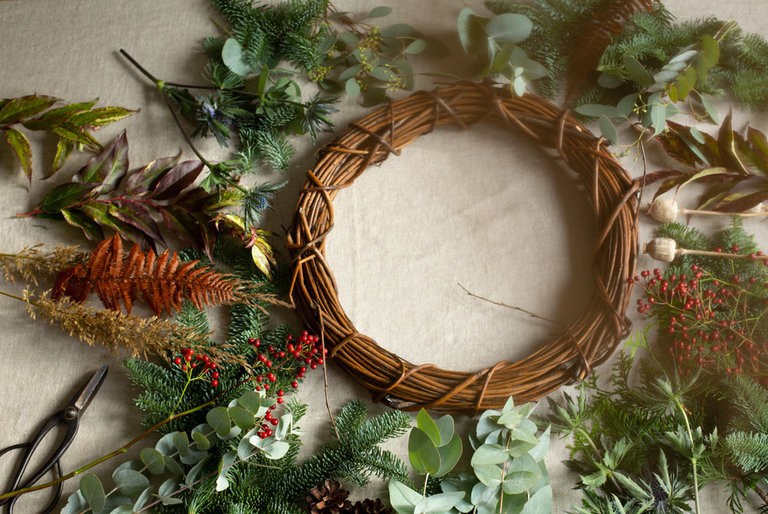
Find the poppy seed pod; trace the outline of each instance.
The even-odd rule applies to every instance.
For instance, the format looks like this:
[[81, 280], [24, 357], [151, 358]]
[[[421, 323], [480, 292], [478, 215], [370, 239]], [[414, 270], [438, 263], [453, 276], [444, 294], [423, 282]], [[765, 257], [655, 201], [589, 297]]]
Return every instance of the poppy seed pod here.
[[674, 200], [667, 198], [656, 198], [652, 203], [649, 210], [649, 213], [652, 218], [660, 222], [672, 222], [676, 221], [679, 211], [680, 211], [678, 203]]
[[677, 245], [675, 240], [668, 238], [655, 238], [651, 241], [643, 245], [643, 252], [650, 255], [654, 259], [666, 262], [672, 262], [675, 258], [677, 254]]

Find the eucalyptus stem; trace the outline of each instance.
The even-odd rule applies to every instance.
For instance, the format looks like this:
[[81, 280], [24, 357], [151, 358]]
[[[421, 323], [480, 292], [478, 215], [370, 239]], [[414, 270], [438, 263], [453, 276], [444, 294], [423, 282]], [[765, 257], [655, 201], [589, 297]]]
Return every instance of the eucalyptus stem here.
[[428, 482], [430, 474], [428, 471], [425, 476], [425, 478], [423, 490], [423, 498], [426, 497]]
[[121, 447], [77, 469], [55, 480], [49, 482], [20, 489], [0, 495], [1, 500], [44, 489], [54, 486], [76, 476], [93, 467], [112, 458], [125, 453], [133, 446], [163, 426], [178, 418], [194, 413], [206, 407], [214, 405], [217, 399], [214, 399], [183, 412], [171, 415], [167, 418], [146, 430], [136, 437]]
[[[690, 459], [692, 465], [693, 481], [694, 492], [695, 510], [696, 514], [700, 514], [700, 507], [699, 492], [697, 472], [697, 459], [692, 452]], [[692, 450], [695, 443], [693, 438], [693, 434], [691, 428], [685, 409], [679, 399], [675, 398], [675, 403], [682, 414], [686, 427]]]

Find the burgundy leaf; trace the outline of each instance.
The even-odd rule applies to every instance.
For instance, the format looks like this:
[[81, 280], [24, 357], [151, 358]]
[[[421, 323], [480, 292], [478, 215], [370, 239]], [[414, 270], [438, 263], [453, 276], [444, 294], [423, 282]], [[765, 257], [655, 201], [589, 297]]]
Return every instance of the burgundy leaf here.
[[142, 195], [153, 189], [162, 176], [175, 165], [177, 164], [182, 155], [181, 151], [174, 157], [164, 157], [153, 161], [142, 168], [131, 171], [126, 181], [125, 186], [126, 194], [135, 196]]
[[201, 162], [189, 160], [178, 164], [165, 174], [155, 187], [152, 196], [153, 200], [167, 200], [173, 198], [192, 185], [205, 167]]

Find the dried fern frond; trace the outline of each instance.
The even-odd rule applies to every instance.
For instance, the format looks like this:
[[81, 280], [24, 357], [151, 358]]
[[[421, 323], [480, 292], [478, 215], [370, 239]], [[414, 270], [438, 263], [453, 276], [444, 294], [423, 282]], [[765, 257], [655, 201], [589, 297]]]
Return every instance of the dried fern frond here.
[[584, 84], [594, 73], [606, 48], [611, 44], [612, 37], [623, 32], [624, 25], [632, 15], [644, 11], [652, 11], [659, 2], [655, 0], [611, 0], [606, 3], [602, 9], [595, 13], [591, 19], [581, 27], [579, 31], [580, 35], [571, 47], [568, 57], [568, 70], [565, 100], [566, 105], [574, 98]]
[[64, 270], [57, 276], [52, 295], [54, 301], [66, 296], [77, 302], [82, 302], [94, 291], [107, 309], [121, 311], [121, 303], [129, 314], [137, 296], [141, 296], [156, 315], [160, 315], [165, 310], [170, 314], [173, 310], [180, 311], [182, 300], [189, 299], [199, 309], [205, 305], [245, 303], [254, 304], [258, 301], [274, 301], [270, 296], [253, 292], [254, 285], [234, 276], [217, 272], [212, 268], [198, 265], [199, 261], [182, 262], [175, 252], [166, 251], [158, 256], [151, 249], [144, 254], [136, 243], [126, 257], [124, 253], [121, 239], [116, 235], [109, 239], [102, 241], [90, 255], [87, 262]]
[[27, 304], [27, 311], [33, 319], [39, 317], [59, 326], [64, 332], [90, 345], [101, 345], [116, 353], [121, 349], [129, 351], [132, 357], [140, 357], [145, 358], [150, 355], [157, 355], [168, 361], [171, 355], [180, 353], [183, 348], [191, 348], [197, 352], [207, 354], [214, 362], [247, 365], [241, 357], [225, 351], [226, 347], [207, 344], [206, 337], [193, 329], [178, 324], [170, 320], [154, 317], [146, 318], [123, 314], [118, 311], [91, 308], [66, 298], [56, 301], [50, 299], [48, 290], [36, 297], [26, 289], [23, 298]]
[[26, 247], [22, 251], [15, 254], [0, 253], [0, 264], [5, 280], [13, 283], [17, 278], [37, 286], [39, 277], [44, 276], [53, 277], [65, 269], [85, 262], [88, 254], [79, 250], [77, 246], [58, 246], [50, 251], [42, 251], [42, 244]]

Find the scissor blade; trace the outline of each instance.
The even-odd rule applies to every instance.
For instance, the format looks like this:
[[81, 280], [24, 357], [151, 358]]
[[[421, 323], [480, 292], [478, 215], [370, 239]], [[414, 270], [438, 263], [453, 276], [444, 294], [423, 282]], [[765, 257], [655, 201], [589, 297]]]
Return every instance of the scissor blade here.
[[108, 366], [103, 366], [97, 370], [74, 398], [70, 404], [75, 406], [81, 413], [87, 408], [96, 392], [98, 391], [104, 380], [108, 371]]

